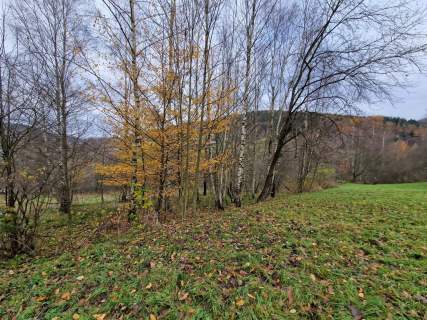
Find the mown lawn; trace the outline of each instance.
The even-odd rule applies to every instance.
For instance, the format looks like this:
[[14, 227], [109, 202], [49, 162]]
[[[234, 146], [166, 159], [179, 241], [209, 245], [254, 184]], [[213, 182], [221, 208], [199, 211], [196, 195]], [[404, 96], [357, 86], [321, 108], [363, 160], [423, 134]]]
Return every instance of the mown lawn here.
[[[30, 263], [23, 258], [0, 263], [0, 319], [240, 319], [427, 319], [427, 183], [396, 185], [346, 185], [320, 192], [297, 195], [283, 195], [272, 201], [239, 209], [232, 209], [222, 213], [205, 213], [195, 218], [168, 222], [158, 226], [135, 226], [118, 234], [114, 230], [98, 236], [79, 249], [55, 255], [37, 257]], [[89, 231], [80, 233], [80, 238], [92, 233], [85, 221], [91, 216], [86, 214], [69, 232], [86, 227]]]

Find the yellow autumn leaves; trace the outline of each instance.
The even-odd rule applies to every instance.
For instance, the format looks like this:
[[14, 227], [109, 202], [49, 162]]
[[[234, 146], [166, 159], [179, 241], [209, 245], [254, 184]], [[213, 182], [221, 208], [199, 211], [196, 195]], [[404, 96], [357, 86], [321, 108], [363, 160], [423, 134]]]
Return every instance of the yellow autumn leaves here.
[[[105, 313], [101, 314], [93, 314], [93, 319], [96, 320], [106, 320], [107, 314]], [[80, 320], [80, 315], [78, 313], [74, 313], [72, 316], [72, 320]], [[53, 320], [60, 320], [61, 318], [56, 316], [51, 319]]]

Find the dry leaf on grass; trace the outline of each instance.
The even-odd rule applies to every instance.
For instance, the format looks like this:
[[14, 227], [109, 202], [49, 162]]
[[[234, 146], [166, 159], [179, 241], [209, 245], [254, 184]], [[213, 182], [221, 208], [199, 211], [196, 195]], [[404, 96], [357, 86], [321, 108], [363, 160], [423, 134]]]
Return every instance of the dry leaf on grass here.
[[38, 302], [43, 302], [49, 299], [45, 296], [39, 296], [34, 299]]
[[152, 283], [150, 282], [149, 284], [145, 286], [145, 289], [151, 289], [152, 287]]
[[293, 304], [294, 301], [293, 296], [293, 291], [291, 287], [289, 287], [287, 288], [287, 292], [288, 306], [294, 305]]
[[179, 291], [178, 296], [179, 301], [183, 301], [187, 299], [189, 294], [185, 292], [180, 292]]
[[70, 300], [71, 296], [71, 293], [70, 292], [66, 292], [61, 295], [61, 299], [66, 301]]
[[239, 300], [236, 300], [235, 304], [240, 307], [244, 305], [245, 303], [246, 302], [242, 299], [237, 299]]

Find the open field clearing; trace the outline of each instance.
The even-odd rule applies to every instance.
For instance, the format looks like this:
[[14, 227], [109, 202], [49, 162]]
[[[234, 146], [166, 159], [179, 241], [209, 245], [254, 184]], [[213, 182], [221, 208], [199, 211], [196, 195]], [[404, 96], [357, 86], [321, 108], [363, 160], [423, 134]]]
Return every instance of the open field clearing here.
[[425, 93], [427, 82], [427, 0], [289, 0], [155, 0], [151, 1], [123, 0], [0, 0], [0, 211], [0, 320], [183, 320], [240, 320], [327, 319], [335, 320], [427, 319], [427, 115]]
[[[427, 183], [365, 186], [350, 184], [320, 192], [300, 195], [283, 195], [273, 201], [218, 213], [206, 213], [192, 218], [192, 222], [171, 221], [154, 228], [141, 226], [119, 231], [107, 231], [86, 245], [59, 255], [40, 256], [28, 263], [22, 257], [3, 263], [0, 275], [0, 315], [2, 319], [175, 319], [420, 319], [426, 318], [427, 304]], [[90, 234], [89, 215], [87, 211], [71, 228], [89, 231], [79, 234], [83, 238]], [[52, 232], [62, 232], [56, 245], [66, 247], [68, 241], [78, 241], [68, 237], [62, 228], [52, 228]], [[106, 213], [99, 212], [97, 216], [105, 218]], [[94, 206], [89, 210], [101, 210]]]

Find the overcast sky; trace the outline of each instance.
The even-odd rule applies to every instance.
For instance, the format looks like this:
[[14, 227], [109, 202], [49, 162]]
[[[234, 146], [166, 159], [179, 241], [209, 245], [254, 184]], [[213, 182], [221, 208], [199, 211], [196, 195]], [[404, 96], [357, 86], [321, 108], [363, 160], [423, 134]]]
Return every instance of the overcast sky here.
[[[394, 93], [395, 98], [392, 104], [389, 101], [379, 102], [375, 104], [365, 105], [359, 107], [368, 115], [373, 115], [396, 116], [411, 119], [421, 119], [427, 117], [427, 69], [425, 74], [410, 74], [407, 76], [407, 80], [410, 85], [407, 89], [396, 89]], [[6, 4], [11, 2], [9, 0], [0, 0], [0, 9]], [[423, 4], [426, 0], [414, 0], [414, 3]], [[427, 54], [424, 62], [427, 66]], [[387, 1], [385, 0], [374, 0], [377, 1]], [[17, 2], [21, 0], [13, 0]], [[426, 25], [426, 31], [427, 29], [427, 23]]]
[[[427, 117], [427, 75], [419, 74], [413, 74], [407, 76], [408, 82], [412, 84], [410, 87], [403, 89], [396, 89], [394, 94], [396, 97], [392, 103], [386, 101], [371, 105], [365, 105], [360, 108], [370, 115], [374, 115], [397, 116], [409, 119], [414, 119], [418, 120]], [[427, 62], [427, 55], [426, 60]]]
[[[374, 115], [397, 116], [409, 119], [414, 119], [418, 120], [423, 118], [427, 118], [427, 68], [423, 74], [417, 73], [408, 74], [405, 81], [408, 85], [408, 87], [404, 89], [396, 89], [393, 93], [395, 97], [392, 104], [388, 101], [381, 102], [371, 105], [365, 105], [360, 107], [369, 115]], [[426, 7], [427, 3], [427, 0], [411, 0], [415, 10], [418, 8]], [[424, 32], [427, 28], [427, 16], [424, 20], [425, 27], [418, 29]], [[427, 54], [421, 63], [427, 67]], [[383, 1], [386, 5], [389, 0], [373, 0], [375, 3]]]

